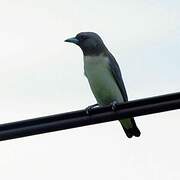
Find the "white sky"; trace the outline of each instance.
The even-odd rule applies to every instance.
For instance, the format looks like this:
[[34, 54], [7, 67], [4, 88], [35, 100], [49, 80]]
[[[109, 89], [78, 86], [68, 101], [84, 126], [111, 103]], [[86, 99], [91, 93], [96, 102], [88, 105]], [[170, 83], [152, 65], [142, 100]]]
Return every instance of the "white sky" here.
[[[180, 2], [176, 0], [169, 1], [163, 0], [126, 0], [97, 1], [69, 0], [0, 0], [0, 80], [1, 84], [0, 97], [0, 117], [1, 123], [80, 109], [96, 102], [83, 75], [82, 53], [78, 47], [63, 42], [66, 38], [71, 37], [82, 31], [94, 31], [100, 34], [109, 49], [113, 53], [121, 67], [124, 79], [130, 99], [135, 99], [179, 91], [180, 87], [179, 78], [180, 55], [179, 51], [180, 43]], [[118, 121], [86, 127], [73, 129], [3, 142], [0, 142], [0, 159], [1, 179], [6, 180], [14, 179], [23, 180], [41, 179], [46, 180], [52, 179], [57, 180], [61, 179], [66, 180], [76, 179], [81, 180], [103, 179], [124, 180], [161, 180], [180, 180], [179, 166], [180, 158], [179, 154], [180, 148], [178, 141], [180, 122], [180, 111], [175, 111], [136, 118], [137, 123], [142, 133], [141, 138], [127, 139]]]

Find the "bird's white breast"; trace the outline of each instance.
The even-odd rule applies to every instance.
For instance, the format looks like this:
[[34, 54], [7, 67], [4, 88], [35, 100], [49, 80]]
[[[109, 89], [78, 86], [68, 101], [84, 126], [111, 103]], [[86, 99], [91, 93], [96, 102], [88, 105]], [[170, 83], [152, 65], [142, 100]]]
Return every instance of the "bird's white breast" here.
[[111, 72], [109, 64], [109, 60], [107, 56], [101, 55], [97, 56], [84, 56], [84, 68], [85, 74], [88, 79], [90, 86], [94, 95], [95, 96], [98, 103], [103, 105], [111, 103], [113, 101], [115, 101], [122, 102], [123, 100], [121, 93]]

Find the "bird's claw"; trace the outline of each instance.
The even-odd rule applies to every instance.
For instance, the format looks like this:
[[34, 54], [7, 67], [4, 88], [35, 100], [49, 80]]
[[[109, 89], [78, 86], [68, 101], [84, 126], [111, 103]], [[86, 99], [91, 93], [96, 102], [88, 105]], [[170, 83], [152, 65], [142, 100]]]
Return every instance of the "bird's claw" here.
[[115, 101], [114, 100], [111, 104], [111, 107], [113, 111], [116, 111], [117, 109], [117, 104], [119, 104]]
[[90, 115], [92, 111], [92, 109], [93, 109], [99, 105], [97, 104], [92, 105], [88, 106], [85, 110], [87, 115]]

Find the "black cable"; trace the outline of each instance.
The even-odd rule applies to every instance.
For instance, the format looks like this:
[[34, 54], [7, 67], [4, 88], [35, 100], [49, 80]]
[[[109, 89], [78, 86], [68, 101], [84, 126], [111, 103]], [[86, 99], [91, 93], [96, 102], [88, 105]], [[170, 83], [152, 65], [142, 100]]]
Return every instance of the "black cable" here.
[[118, 119], [121, 119], [131, 117], [139, 116], [156, 113], [172, 110], [179, 109], [180, 107], [180, 93], [174, 93], [170, 94], [164, 95], [148, 98], [131, 101], [121, 104], [117, 104], [117, 111], [112, 111], [111, 106], [101, 107], [96, 108], [92, 110], [91, 115], [87, 115], [85, 110], [82, 110], [65, 113], [36, 118], [32, 119], [2, 124], [0, 126], [0, 141], [5, 140], [23, 137], [33, 135], [44, 133], [72, 128], [111, 121]]

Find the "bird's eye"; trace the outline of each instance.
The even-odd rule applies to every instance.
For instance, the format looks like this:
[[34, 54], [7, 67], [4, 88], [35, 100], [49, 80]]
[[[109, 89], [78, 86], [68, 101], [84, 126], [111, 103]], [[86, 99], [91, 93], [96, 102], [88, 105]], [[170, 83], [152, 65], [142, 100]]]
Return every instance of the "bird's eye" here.
[[80, 39], [84, 40], [88, 39], [88, 37], [84, 35], [80, 37], [82, 38]]

